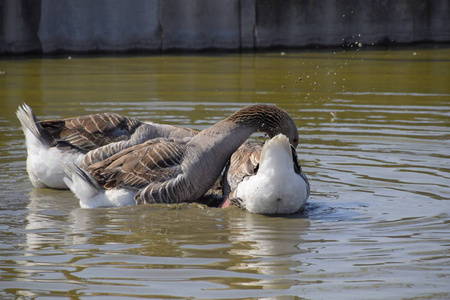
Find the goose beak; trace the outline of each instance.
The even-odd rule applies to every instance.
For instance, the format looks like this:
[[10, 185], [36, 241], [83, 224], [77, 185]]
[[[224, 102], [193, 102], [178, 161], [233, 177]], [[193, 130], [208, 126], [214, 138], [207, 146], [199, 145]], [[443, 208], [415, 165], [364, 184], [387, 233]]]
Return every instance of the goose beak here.
[[230, 206], [231, 204], [228, 196], [225, 201], [218, 207], [221, 208], [225, 208]]

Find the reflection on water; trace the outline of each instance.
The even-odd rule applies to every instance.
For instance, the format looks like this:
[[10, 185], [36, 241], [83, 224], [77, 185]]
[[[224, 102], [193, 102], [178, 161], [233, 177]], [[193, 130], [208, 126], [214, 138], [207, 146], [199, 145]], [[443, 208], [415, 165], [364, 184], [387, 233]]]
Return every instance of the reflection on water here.
[[[350, 299], [449, 298], [448, 275], [450, 270], [449, 197], [450, 53], [448, 49], [406, 49], [393, 51], [274, 53], [253, 55], [121, 57], [13, 60], [0, 62], [0, 153], [0, 296], [7, 299], [19, 296], [32, 298], [61, 297], [83, 298], [104, 296], [122, 298], [128, 297], [232, 299], [297, 297], [311, 299], [337, 298]], [[65, 117], [96, 112], [113, 111], [149, 120], [201, 129], [217, 122], [244, 105], [252, 103], [274, 103], [286, 109], [298, 124], [301, 137], [298, 152], [303, 168], [310, 178], [312, 194], [303, 214], [272, 217], [251, 214], [237, 209], [215, 209], [192, 205], [81, 209], [71, 192], [31, 188], [26, 175], [23, 137], [13, 111], [24, 100], [43, 118]]]
[[[133, 207], [104, 209], [80, 209], [67, 192], [53, 191], [48, 194], [35, 189], [30, 195], [29, 213], [26, 217], [25, 241], [20, 242], [22, 256], [15, 260], [10, 272], [16, 272], [19, 277], [42, 287], [47, 283], [55, 295], [81, 289], [79, 285], [89, 284], [91, 291], [97, 295], [108, 294], [122, 294], [157, 293], [158, 289], [169, 288], [173, 283], [179, 281], [194, 282], [189, 284], [191, 292], [201, 297], [220, 297], [222, 290], [236, 289], [241, 290], [264, 289], [286, 289], [297, 280], [282, 277], [297, 273], [290, 270], [302, 263], [290, 260], [292, 255], [304, 252], [299, 249], [303, 228], [308, 227], [309, 221], [300, 215], [288, 217], [268, 217], [250, 214], [236, 209], [222, 209], [199, 208], [194, 205]], [[185, 289], [173, 294], [183, 298]], [[12, 283], [7, 290], [21, 287]], [[254, 260], [261, 256], [261, 261]]]

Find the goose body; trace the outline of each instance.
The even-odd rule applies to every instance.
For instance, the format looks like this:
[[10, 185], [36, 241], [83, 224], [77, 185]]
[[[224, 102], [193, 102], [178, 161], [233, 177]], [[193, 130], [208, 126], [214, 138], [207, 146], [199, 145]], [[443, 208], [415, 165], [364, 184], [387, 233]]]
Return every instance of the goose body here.
[[[111, 113], [96, 114], [64, 119], [40, 121], [28, 105], [24, 104], [18, 108], [16, 114], [21, 123], [25, 135], [27, 151], [27, 172], [34, 187], [45, 188], [68, 189], [67, 184], [63, 180], [65, 173], [61, 167], [60, 161], [65, 164], [70, 163], [77, 165], [84, 163], [89, 164], [95, 161], [101, 160], [127, 147], [141, 143], [149, 139], [160, 137], [175, 138], [187, 138], [196, 134], [196, 131], [181, 127], [140, 121], [134, 118]], [[105, 151], [91, 153], [88, 157], [84, 156], [91, 151], [108, 145]]]
[[108, 203], [108, 206], [117, 206], [115, 199], [119, 197], [126, 198], [125, 205], [130, 203], [129, 199], [134, 198], [136, 204], [147, 203], [169, 203], [192, 202], [204, 195], [213, 185], [220, 175], [231, 156], [252, 133], [259, 131], [266, 132], [271, 138], [281, 132], [288, 137], [290, 143], [296, 146], [298, 142], [298, 133], [296, 125], [292, 119], [286, 112], [275, 106], [269, 105], [253, 105], [244, 108], [233, 114], [224, 120], [202, 131], [188, 140], [176, 139], [153, 139], [125, 149], [105, 159], [84, 168], [80, 168], [70, 164], [65, 166], [68, 176], [66, 183], [79, 199], [82, 207], [95, 207], [97, 203]]
[[309, 196], [309, 183], [306, 176], [302, 171], [298, 161], [295, 149], [290, 146], [287, 136], [280, 134], [265, 142], [264, 146], [257, 144], [245, 144], [234, 153], [226, 170], [224, 176], [224, 195], [228, 198], [222, 207], [234, 204], [254, 213], [265, 214], [288, 214], [297, 212], [305, 203]]

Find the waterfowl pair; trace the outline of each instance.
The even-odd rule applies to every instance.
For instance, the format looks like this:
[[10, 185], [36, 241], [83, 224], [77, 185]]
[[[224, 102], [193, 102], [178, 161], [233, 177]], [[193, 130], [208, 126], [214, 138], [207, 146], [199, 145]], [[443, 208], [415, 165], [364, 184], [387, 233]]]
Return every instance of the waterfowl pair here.
[[275, 106], [267, 105], [252, 105], [242, 109], [220, 122], [202, 131], [187, 141], [164, 139], [153, 139], [126, 149], [113, 155], [102, 161], [89, 166], [84, 169], [71, 165], [66, 165], [71, 178], [65, 180], [70, 189], [77, 195], [82, 206], [120, 205], [134, 203], [170, 203], [193, 202], [205, 194], [213, 185], [222, 172], [231, 156], [246, 140], [253, 133], [259, 131], [265, 132], [271, 137], [281, 133], [287, 136], [291, 144], [298, 145], [298, 134], [296, 125], [290, 116], [284, 111]]
[[[293, 145], [298, 145], [298, 134], [295, 124], [288, 114], [276, 107], [264, 105], [254, 105], [237, 112], [225, 120], [202, 132], [190, 140], [197, 132], [177, 127], [152, 123], [146, 125], [135, 119], [112, 114], [94, 115], [62, 120], [39, 122], [28, 106], [19, 107], [18, 116], [25, 131], [29, 155], [27, 165], [31, 177], [36, 171], [34, 162], [41, 162], [43, 169], [48, 168], [49, 161], [39, 161], [39, 157], [52, 152], [64, 156], [62, 160], [71, 178], [64, 181], [78, 197], [82, 207], [119, 206], [140, 203], [156, 203], [193, 202], [205, 193], [212, 185], [225, 165], [229, 157], [250, 134], [256, 131], [263, 131], [272, 136], [279, 132], [286, 134]], [[281, 179], [280, 170], [286, 171], [286, 181], [294, 184], [271, 184], [275, 189], [270, 193], [243, 193], [237, 187], [246, 185], [247, 179], [239, 181], [241, 185], [233, 184], [226, 192], [236, 189], [236, 193], [231, 193], [232, 203], [238, 203], [250, 211], [260, 213], [292, 213], [302, 206], [309, 194], [309, 186], [305, 176], [299, 181], [293, 172], [298, 162], [294, 151], [293, 157], [287, 138], [276, 137], [274, 141], [283, 140], [287, 142], [267, 143], [273, 151], [262, 151], [264, 153], [281, 152], [290, 156], [290, 163], [275, 168], [277, 172], [271, 173]], [[242, 155], [234, 155], [231, 160], [230, 168], [225, 176], [237, 178], [231, 174], [240, 168], [235, 166], [243, 163]], [[269, 178], [266, 171], [260, 171], [261, 177], [270, 182], [270, 168], [260, 167], [260, 170], [269, 170]], [[281, 186], [284, 190], [286, 186], [301, 192], [294, 192], [295, 197], [285, 191], [279, 194]], [[85, 157], [84, 152], [107, 143], [108, 139], [111, 143], [88, 153]], [[152, 139], [157, 135], [184, 139]], [[255, 152], [249, 158], [261, 152], [261, 148], [254, 148], [250, 153]], [[84, 169], [77, 167], [84, 156]], [[48, 128], [52, 129], [58, 134], [50, 134]], [[261, 195], [265, 197], [263, 202], [257, 200]], [[75, 157], [74, 163], [66, 163]], [[280, 163], [287, 160], [274, 159]], [[42, 182], [42, 177], [33, 182]], [[261, 157], [272, 157], [265, 154]], [[244, 175], [255, 175], [248, 172]], [[241, 148], [247, 148], [245, 143]], [[30, 145], [36, 148], [30, 150]], [[261, 166], [265, 165], [261, 159]]]

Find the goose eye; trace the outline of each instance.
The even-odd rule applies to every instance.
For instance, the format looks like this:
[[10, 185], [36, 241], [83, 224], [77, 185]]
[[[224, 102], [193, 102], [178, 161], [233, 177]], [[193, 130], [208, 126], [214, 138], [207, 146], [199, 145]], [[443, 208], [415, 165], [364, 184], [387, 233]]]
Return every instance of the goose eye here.
[[296, 145], [298, 145], [298, 141], [299, 142], [297, 138], [294, 138], [293, 140], [293, 144]]

